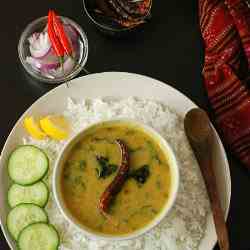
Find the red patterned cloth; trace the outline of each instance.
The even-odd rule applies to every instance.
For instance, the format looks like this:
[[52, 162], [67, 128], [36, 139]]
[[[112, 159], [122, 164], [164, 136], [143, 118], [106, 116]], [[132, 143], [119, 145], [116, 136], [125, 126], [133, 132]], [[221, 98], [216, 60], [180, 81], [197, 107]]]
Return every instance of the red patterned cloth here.
[[247, 84], [249, 78], [250, 68], [250, 10], [246, 2], [242, 0], [199, 0], [199, 13], [200, 25], [205, 47], [205, 59], [203, 71], [204, 81], [210, 102], [213, 108], [215, 115], [217, 124], [221, 131], [225, 141], [231, 148], [234, 153], [246, 166], [250, 168], [250, 90]]

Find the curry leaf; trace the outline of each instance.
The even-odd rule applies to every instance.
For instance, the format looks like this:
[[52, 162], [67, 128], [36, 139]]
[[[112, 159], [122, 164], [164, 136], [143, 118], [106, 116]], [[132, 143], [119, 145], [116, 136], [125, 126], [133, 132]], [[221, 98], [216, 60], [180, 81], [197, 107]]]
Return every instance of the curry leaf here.
[[105, 157], [99, 156], [96, 157], [96, 158], [98, 162], [98, 168], [96, 168], [97, 173], [98, 177], [98, 178], [102, 178], [104, 179], [108, 177], [114, 173], [118, 168], [118, 166], [114, 164], [109, 164], [109, 159]]
[[137, 169], [130, 172], [129, 177], [134, 179], [140, 184], [144, 184], [147, 180], [150, 174], [149, 167], [148, 165], [145, 165]]

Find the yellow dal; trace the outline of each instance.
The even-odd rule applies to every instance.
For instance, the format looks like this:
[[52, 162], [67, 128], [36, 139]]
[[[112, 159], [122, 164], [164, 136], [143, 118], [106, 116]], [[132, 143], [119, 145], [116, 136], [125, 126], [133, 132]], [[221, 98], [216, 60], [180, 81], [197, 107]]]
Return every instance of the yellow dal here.
[[[127, 123], [118, 123], [107, 126], [96, 126], [93, 131], [85, 136], [80, 141], [72, 150], [64, 166], [61, 182], [63, 197], [66, 206], [74, 218], [93, 231], [110, 235], [125, 235], [145, 227], [149, 223], [161, 212], [168, 198], [170, 189], [170, 181], [171, 181], [167, 155], [158, 144], [157, 140], [140, 128], [131, 125]], [[148, 165], [150, 174], [147, 180], [144, 184], [138, 184], [134, 179], [130, 178], [126, 181], [121, 191], [116, 197], [110, 207], [109, 213], [112, 219], [119, 224], [112, 223], [112, 220], [107, 220], [100, 212], [98, 208], [99, 198], [117, 174], [118, 170], [108, 177], [104, 179], [98, 177], [96, 169], [100, 166], [95, 156], [101, 156], [109, 159], [109, 163], [119, 166], [121, 159], [120, 150], [117, 144], [113, 142], [117, 139], [122, 139], [129, 148], [130, 164], [130, 170], [138, 169], [144, 165]]]

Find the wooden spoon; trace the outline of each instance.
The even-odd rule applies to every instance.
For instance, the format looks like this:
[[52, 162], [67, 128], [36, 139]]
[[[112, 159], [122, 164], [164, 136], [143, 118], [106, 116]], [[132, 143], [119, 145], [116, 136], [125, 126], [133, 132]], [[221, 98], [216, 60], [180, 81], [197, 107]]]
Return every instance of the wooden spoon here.
[[223, 212], [221, 208], [215, 176], [211, 158], [212, 146], [213, 131], [210, 123], [209, 118], [204, 110], [196, 108], [188, 112], [185, 117], [184, 121], [184, 125], [187, 137], [192, 148], [194, 152], [198, 162], [204, 179], [208, 194], [212, 211], [218, 240], [219, 245], [221, 250], [229, 250], [229, 243], [228, 234], [224, 218]]

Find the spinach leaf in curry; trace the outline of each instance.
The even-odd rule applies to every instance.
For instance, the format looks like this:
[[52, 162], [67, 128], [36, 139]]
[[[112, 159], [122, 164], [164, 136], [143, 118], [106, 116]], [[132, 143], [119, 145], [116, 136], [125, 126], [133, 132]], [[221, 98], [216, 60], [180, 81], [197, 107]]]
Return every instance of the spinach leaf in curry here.
[[145, 165], [137, 169], [132, 171], [129, 173], [129, 177], [133, 178], [134, 179], [140, 184], [144, 184], [147, 180], [150, 174], [149, 167], [148, 165]]
[[110, 164], [108, 158], [100, 156], [97, 156], [96, 158], [98, 163], [98, 167], [96, 169], [98, 177], [98, 178], [102, 178], [104, 179], [108, 177], [113, 174], [117, 170], [118, 166], [114, 164]]

